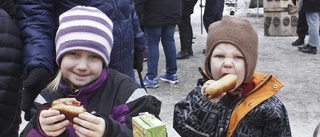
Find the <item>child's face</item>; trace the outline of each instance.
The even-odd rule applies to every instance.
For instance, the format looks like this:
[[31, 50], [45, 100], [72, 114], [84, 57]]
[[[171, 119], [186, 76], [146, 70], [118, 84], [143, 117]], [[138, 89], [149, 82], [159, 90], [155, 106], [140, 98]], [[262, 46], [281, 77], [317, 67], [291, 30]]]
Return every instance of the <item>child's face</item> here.
[[211, 70], [214, 80], [218, 80], [219, 79], [223, 76], [227, 74], [234, 74], [238, 76], [236, 88], [237, 87], [244, 81], [245, 75], [245, 64], [244, 57], [242, 54], [234, 45], [226, 43], [219, 43], [221, 44], [217, 45], [215, 49], [213, 50], [210, 62]]
[[99, 55], [92, 52], [87, 51], [83, 50], [74, 50], [68, 52], [64, 55], [63, 56], [61, 62], [61, 71], [63, 76], [67, 79], [75, 86], [79, 88], [85, 86], [95, 80], [99, 77], [102, 71], [103, 66], [103, 62]]

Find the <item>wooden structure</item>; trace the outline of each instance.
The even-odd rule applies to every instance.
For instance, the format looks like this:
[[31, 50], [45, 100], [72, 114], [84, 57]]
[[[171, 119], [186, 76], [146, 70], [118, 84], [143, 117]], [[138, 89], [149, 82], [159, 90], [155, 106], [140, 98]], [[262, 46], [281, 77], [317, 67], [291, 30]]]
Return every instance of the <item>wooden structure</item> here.
[[265, 0], [263, 1], [264, 13], [264, 32], [265, 36], [296, 36], [296, 29], [297, 24], [298, 14], [296, 7], [292, 2], [291, 0]]

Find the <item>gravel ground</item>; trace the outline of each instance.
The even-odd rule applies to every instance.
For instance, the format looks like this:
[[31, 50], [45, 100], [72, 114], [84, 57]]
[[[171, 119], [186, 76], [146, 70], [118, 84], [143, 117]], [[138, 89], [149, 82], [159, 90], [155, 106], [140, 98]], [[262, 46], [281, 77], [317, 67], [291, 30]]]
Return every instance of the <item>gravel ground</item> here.
[[[264, 22], [262, 9], [259, 10], [259, 16], [257, 16], [257, 9], [250, 9], [248, 14], [237, 14], [234, 16], [242, 16], [251, 21], [259, 36], [259, 56], [256, 71], [266, 74], [272, 74], [278, 78], [285, 85], [277, 95], [285, 105], [288, 110], [292, 133], [293, 137], [311, 137], [315, 128], [320, 121], [319, 104], [320, 104], [319, 93], [320, 78], [319, 68], [320, 58], [319, 54], [315, 55], [304, 54], [298, 51], [296, 47], [292, 47], [291, 44], [297, 37], [268, 37], [264, 36], [263, 27]], [[195, 42], [193, 46], [194, 54], [191, 58], [184, 60], [178, 60], [178, 75], [180, 83], [176, 85], [173, 85], [159, 81], [160, 87], [157, 89], [148, 89], [149, 93], [155, 96], [162, 101], [162, 108], [160, 116], [163, 121], [167, 126], [168, 134], [169, 137], [179, 137], [179, 136], [172, 127], [173, 115], [173, 105], [185, 97], [196, 85], [197, 79], [201, 77], [197, 70], [198, 67], [203, 67], [204, 57], [202, 51], [205, 47], [207, 33], [203, 27], [203, 33], [201, 33], [201, 23], [200, 8], [197, 3], [192, 16], [192, 21], [194, 32]], [[165, 73], [165, 64], [163, 50], [160, 44], [160, 48], [159, 74]], [[175, 35], [176, 41], [177, 52], [180, 51], [179, 35], [177, 31]], [[224, 14], [229, 14], [231, 8], [226, 8]], [[143, 75], [146, 73], [147, 65], [145, 61]], [[21, 128], [25, 126], [26, 122], [22, 121]]]

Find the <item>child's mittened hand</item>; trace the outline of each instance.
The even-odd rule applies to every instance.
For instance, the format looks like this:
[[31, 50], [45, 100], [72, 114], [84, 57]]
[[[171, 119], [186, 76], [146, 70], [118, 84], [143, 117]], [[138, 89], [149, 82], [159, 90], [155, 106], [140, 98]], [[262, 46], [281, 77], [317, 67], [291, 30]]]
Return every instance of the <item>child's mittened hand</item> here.
[[204, 98], [214, 103], [218, 103], [220, 99], [226, 95], [226, 92], [221, 93], [220, 95], [214, 98], [208, 98], [207, 94], [205, 93], [205, 89], [212, 83], [217, 81], [214, 80], [207, 80], [209, 81], [205, 82], [201, 89], [201, 93]]
[[102, 137], [105, 132], [106, 127], [105, 120], [102, 118], [91, 114], [87, 112], [77, 115], [79, 116], [72, 119], [74, 120], [74, 124], [73, 126], [77, 135], [81, 137]]
[[64, 118], [66, 117], [58, 111], [57, 110], [53, 110], [49, 109], [50, 110], [44, 110], [40, 112], [39, 121], [40, 126], [43, 132], [48, 136], [58, 136], [63, 133], [66, 129], [66, 127], [70, 122]]

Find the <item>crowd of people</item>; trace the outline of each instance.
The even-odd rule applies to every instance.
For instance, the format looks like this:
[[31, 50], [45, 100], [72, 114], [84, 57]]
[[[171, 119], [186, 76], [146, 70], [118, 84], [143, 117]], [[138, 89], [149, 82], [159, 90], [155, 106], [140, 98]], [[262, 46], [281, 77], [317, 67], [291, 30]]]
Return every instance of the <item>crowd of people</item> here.
[[[0, 136], [33, 136], [132, 136], [132, 123], [131, 118], [142, 112], [148, 112], [160, 119], [161, 101], [155, 97], [148, 94], [145, 88], [160, 88], [158, 77], [163, 81], [173, 84], [179, 84], [177, 60], [190, 58], [194, 54], [192, 48], [193, 31], [191, 23], [191, 16], [197, 0], [177, 0], [173, 2], [169, 0], [156, 0], [72, 1], [60, 1], [46, 0], [42, 1], [26, 0], [0, 0], [0, 55], [1, 59], [0, 66], [1, 73], [0, 80], [0, 108], [7, 111], [0, 113], [0, 120], [3, 124], [0, 129]], [[203, 21], [207, 34], [205, 53], [203, 83], [199, 84], [190, 92], [186, 98], [175, 104], [173, 124], [175, 130], [182, 136], [280, 136], [292, 136], [287, 111], [285, 107], [275, 95], [284, 85], [272, 75], [266, 75], [255, 72], [258, 55], [258, 36], [247, 19], [228, 16], [223, 16], [224, 0], [206, 0]], [[316, 54], [319, 40], [320, 1], [314, 1], [300, 0], [299, 17], [297, 33], [299, 37], [292, 45], [298, 47], [301, 52], [312, 54]], [[60, 98], [77, 98], [87, 111], [70, 121], [59, 111], [50, 109], [51, 102]], [[214, 98], [208, 98], [205, 93], [205, 89], [211, 84], [230, 73], [237, 75], [237, 83], [235, 88]], [[158, 76], [159, 47], [161, 41], [165, 56], [165, 73]], [[135, 70], [140, 74], [143, 70], [144, 51], [146, 51], [147, 63], [146, 74], [140, 82], [136, 81]], [[177, 53], [174, 36], [177, 24], [179, 30], [181, 50]], [[29, 122], [20, 135], [21, 111], [24, 111], [24, 119]], [[304, 45], [304, 39], [308, 32], [309, 36], [308, 44]], [[252, 106], [245, 104], [253, 101]], [[239, 112], [245, 110], [244, 114]]]

